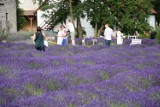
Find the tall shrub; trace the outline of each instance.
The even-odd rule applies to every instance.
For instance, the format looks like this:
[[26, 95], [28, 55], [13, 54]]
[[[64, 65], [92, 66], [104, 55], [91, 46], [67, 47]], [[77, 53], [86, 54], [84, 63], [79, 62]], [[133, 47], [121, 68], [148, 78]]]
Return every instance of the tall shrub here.
[[19, 30], [22, 29], [26, 23], [27, 23], [25, 18], [23, 14], [24, 10], [19, 7], [20, 2], [18, 1], [20, 0], [16, 0], [17, 6], [17, 31], [21, 31]]
[[160, 44], [160, 25], [159, 25], [156, 30], [157, 32], [157, 38], [156, 36], [158, 44]]

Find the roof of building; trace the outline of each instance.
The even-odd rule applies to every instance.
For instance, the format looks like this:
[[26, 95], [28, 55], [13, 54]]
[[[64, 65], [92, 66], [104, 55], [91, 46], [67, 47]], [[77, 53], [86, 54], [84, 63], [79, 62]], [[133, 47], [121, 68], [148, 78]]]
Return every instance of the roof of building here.
[[35, 16], [36, 10], [24, 10], [24, 16]]

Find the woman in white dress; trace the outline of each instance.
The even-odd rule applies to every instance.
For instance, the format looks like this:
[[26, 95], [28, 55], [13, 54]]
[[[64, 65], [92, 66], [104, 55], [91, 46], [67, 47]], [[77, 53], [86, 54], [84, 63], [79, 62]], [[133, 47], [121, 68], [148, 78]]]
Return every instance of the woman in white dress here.
[[63, 41], [63, 40], [66, 35], [65, 29], [63, 25], [61, 25], [60, 28], [59, 32], [58, 30], [57, 39], [57, 43], [58, 45], [62, 45]]
[[119, 45], [123, 44], [123, 32], [122, 34], [120, 30], [118, 30], [116, 34], [117, 36], [117, 44]]

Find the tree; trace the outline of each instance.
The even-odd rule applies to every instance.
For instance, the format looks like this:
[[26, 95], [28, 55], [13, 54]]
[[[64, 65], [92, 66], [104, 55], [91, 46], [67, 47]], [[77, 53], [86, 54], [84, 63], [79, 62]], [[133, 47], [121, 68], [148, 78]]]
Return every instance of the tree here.
[[151, 3], [154, 5], [154, 9], [156, 10], [158, 14], [156, 15], [156, 19], [158, 26], [160, 23], [160, 0], [155, 0]]
[[[76, 29], [77, 33], [79, 36], [80, 38], [82, 35], [82, 27], [80, 21], [80, 17], [84, 16], [83, 15], [81, 5], [81, 1], [79, 0], [59, 0], [53, 1], [55, 0], [50, 1], [46, 0], [44, 2], [41, 0], [39, 0], [40, 8], [41, 10], [45, 12], [43, 15], [44, 18], [48, 20], [46, 22], [50, 27], [51, 28], [52, 28], [59, 23], [65, 23], [66, 20], [69, 15], [71, 18], [72, 24], [75, 20], [76, 18], [77, 20], [77, 27]], [[76, 27], [75, 24], [74, 27]]]
[[[150, 28], [148, 21], [148, 17], [150, 13], [150, 11], [152, 7], [151, 0], [126, 0], [128, 1], [123, 0], [117, 1], [119, 0], [85, 0], [82, 2], [79, 0], [61, 0], [53, 1], [47, 0], [43, 2], [42, 2], [41, 9], [45, 11], [50, 11], [46, 14], [43, 15], [47, 18], [48, 18], [48, 22], [52, 27], [61, 22], [61, 23], [65, 22], [66, 19], [68, 15], [71, 15], [72, 20], [77, 19], [80, 28], [82, 27], [80, 23], [80, 18], [82, 18], [86, 15], [87, 19], [91, 21], [91, 23], [95, 29], [95, 37], [99, 37], [98, 36], [101, 30], [104, 26], [106, 22], [107, 23], [113, 28], [121, 28], [122, 31], [127, 34], [132, 34], [136, 31], [142, 33], [149, 30]], [[79, 31], [83, 29], [78, 29]], [[41, 1], [43, 0], [38, 0]]]
[[110, 25], [114, 25], [113, 24], [112, 20], [111, 20], [113, 16], [111, 14], [109, 10], [110, 8], [108, 7], [107, 9], [107, 4], [111, 3], [110, 2], [106, 3], [104, 3], [104, 0], [100, 1], [101, 0], [88, 0], [83, 2], [83, 6], [84, 12], [85, 12], [88, 19], [89, 21], [90, 19], [91, 23], [95, 29], [95, 33], [94, 36], [97, 37], [99, 37], [96, 35], [99, 35], [101, 30], [104, 28], [104, 25], [107, 21]]
[[49, 2], [45, 2], [40, 5], [40, 9], [43, 11], [44, 11], [43, 17], [47, 19], [46, 23], [51, 27], [49, 28], [52, 28], [59, 23], [62, 23], [62, 25], [65, 21], [69, 13], [69, 9], [68, 4], [65, 0], [61, 0], [61, 1], [54, 2], [56, 1]]
[[46, 20], [47, 18], [46, 23], [52, 28], [59, 23], [64, 23], [67, 17], [70, 13], [69, 2], [68, 0], [63, 0], [51, 1], [45, 0], [44, 2], [41, 0], [37, 0], [39, 1], [40, 9], [40, 11], [41, 9], [44, 13], [42, 17], [44, 17]]
[[19, 0], [16, 0], [16, 5], [17, 9], [16, 7], [17, 11], [16, 9], [17, 13], [17, 31], [18, 31], [23, 28], [23, 27], [26, 23], [26, 20], [23, 14], [24, 10], [23, 12], [23, 9], [19, 8]]
[[[91, 24], [96, 28], [98, 28], [98, 30], [101, 30], [105, 24], [106, 23], [110, 23], [108, 24], [112, 26], [111, 27], [121, 28], [121, 30], [127, 34], [132, 34], [136, 31], [137, 31], [141, 33], [150, 29], [150, 27], [147, 19], [150, 13], [150, 11], [152, 7], [151, 2], [153, 0], [126, 0], [128, 1], [120, 0], [121, 1], [115, 0], [100, 0], [102, 1], [96, 0], [86, 0], [82, 3], [84, 4], [84, 9], [87, 14], [88, 20], [91, 20]], [[97, 33], [95, 33], [96, 36]], [[96, 32], [98, 31], [94, 31]]]
[[85, 17], [84, 13], [83, 12], [83, 6], [81, 0], [74, 0], [74, 2], [72, 2], [73, 16], [75, 20], [76, 18], [77, 24], [77, 29], [76, 27], [77, 31], [77, 36], [81, 38], [83, 34], [84, 35], [85, 35], [85, 31], [82, 26], [80, 19]]
[[156, 29], [157, 34], [156, 37], [158, 43], [160, 46], [160, 27], [159, 25]]

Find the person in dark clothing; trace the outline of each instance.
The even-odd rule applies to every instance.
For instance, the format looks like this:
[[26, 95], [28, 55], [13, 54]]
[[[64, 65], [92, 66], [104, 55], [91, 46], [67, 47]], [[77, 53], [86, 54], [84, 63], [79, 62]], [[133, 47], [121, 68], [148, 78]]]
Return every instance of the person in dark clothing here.
[[104, 30], [102, 30], [100, 34], [100, 38], [104, 38]]
[[35, 43], [35, 48], [40, 51], [45, 51], [45, 47], [44, 42], [45, 35], [41, 32], [41, 28], [39, 27], [37, 27], [37, 31], [35, 34], [34, 32], [33, 39]]
[[150, 39], [155, 39], [157, 34], [156, 31], [152, 31], [150, 35]]

